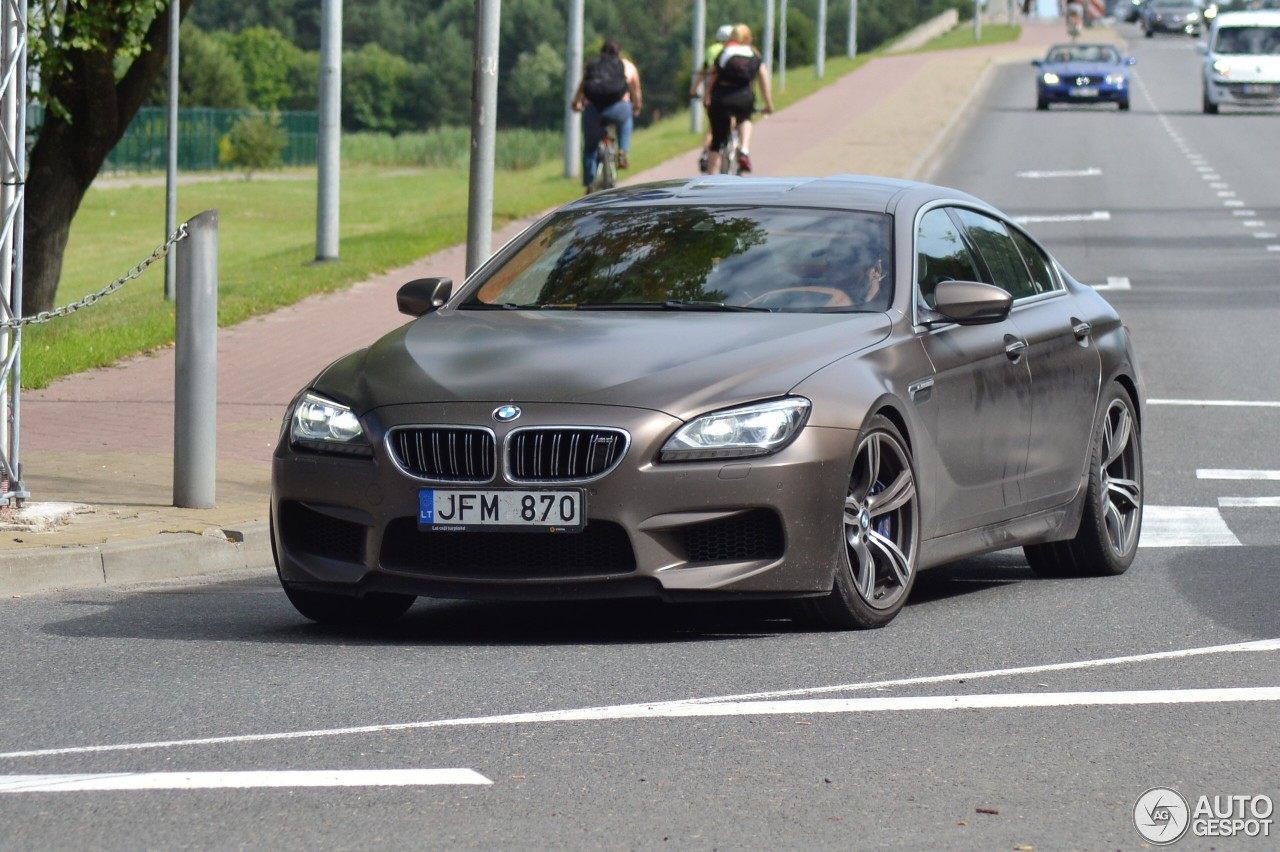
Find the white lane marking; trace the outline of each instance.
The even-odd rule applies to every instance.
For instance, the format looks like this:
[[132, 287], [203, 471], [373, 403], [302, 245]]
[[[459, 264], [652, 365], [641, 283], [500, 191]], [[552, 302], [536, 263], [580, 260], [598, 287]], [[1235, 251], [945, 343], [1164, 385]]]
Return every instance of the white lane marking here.
[[1266, 250], [1273, 252], [1280, 252], [1280, 245], [1269, 245]]
[[1227, 200], [1223, 202], [1225, 207], [1244, 207], [1244, 202], [1239, 200]]
[[1082, 170], [1025, 171], [1016, 173], [1016, 177], [1031, 179], [1082, 177], [1100, 176], [1104, 173], [1100, 168], [1090, 167]]
[[1197, 479], [1220, 480], [1254, 480], [1271, 481], [1280, 480], [1280, 470], [1246, 469], [1196, 469], [1196, 475]]
[[1094, 211], [1087, 214], [1042, 214], [1014, 217], [1014, 221], [1021, 224], [1036, 223], [1100, 222], [1111, 221], [1111, 214], [1107, 211]]
[[1219, 497], [1218, 502], [1220, 508], [1280, 508], [1280, 497]]
[[1257, 239], [1275, 239], [1277, 236], [1277, 234], [1273, 232], [1255, 232], [1252, 236]]
[[1232, 210], [1232, 216], [1247, 217], [1256, 216], [1257, 214], [1255, 210], [1242, 209], [1238, 210]]
[[1240, 542], [1230, 529], [1216, 507], [1188, 507], [1146, 506], [1143, 512], [1142, 527], [1138, 547], [1208, 547], [1241, 546]]
[[1092, 285], [1095, 290], [1131, 290], [1131, 285], [1129, 277], [1108, 276], [1106, 284], [1100, 284]]
[[[1222, 645], [1062, 663], [858, 683], [790, 690], [649, 703], [588, 709], [595, 712], [634, 707], [648, 708], [731, 702], [953, 682], [1095, 668], [1223, 654], [1280, 651], [1280, 638]], [[232, 744], [452, 727], [533, 722], [557, 719], [561, 713], [585, 711], [549, 711], [538, 713], [528, 713], [290, 732], [49, 749], [0, 753], [0, 759], [127, 751], [206, 745]]]
[[1265, 226], [1265, 221], [1261, 220], [1247, 220], [1241, 223], [1244, 227], [1251, 228], [1260, 228]]
[[0, 776], [0, 793], [175, 790], [325, 787], [410, 786], [441, 785], [491, 785], [491, 780], [471, 769], [401, 769], [391, 770], [184, 772], [35, 775]]
[[1280, 402], [1274, 401], [1211, 400], [1210, 400], [1175, 399], [1147, 399], [1147, 405], [1187, 406], [1196, 407], [1249, 407], [1280, 408]]

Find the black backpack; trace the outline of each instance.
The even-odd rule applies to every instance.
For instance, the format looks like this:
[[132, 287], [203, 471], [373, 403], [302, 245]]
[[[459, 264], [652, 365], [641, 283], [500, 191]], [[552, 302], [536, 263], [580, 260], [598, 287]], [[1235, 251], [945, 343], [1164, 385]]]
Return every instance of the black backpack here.
[[586, 98], [598, 108], [606, 108], [621, 100], [628, 89], [624, 64], [620, 57], [612, 54], [599, 54], [588, 62], [585, 71], [583, 83], [583, 91]]
[[717, 75], [717, 85], [737, 88], [750, 85], [755, 79], [762, 62], [761, 56], [752, 55], [736, 54], [721, 56], [719, 71]]

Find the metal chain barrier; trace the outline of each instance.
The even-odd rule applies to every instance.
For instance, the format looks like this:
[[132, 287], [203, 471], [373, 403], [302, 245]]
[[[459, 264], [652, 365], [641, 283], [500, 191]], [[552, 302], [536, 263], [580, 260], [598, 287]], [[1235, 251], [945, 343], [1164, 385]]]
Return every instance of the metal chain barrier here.
[[10, 319], [0, 323], [0, 330], [12, 329], [27, 325], [44, 323], [56, 318], [69, 315], [82, 308], [92, 306], [104, 297], [114, 293], [130, 281], [139, 278], [150, 265], [165, 257], [173, 246], [188, 236], [187, 223], [183, 223], [164, 243], [156, 248], [149, 256], [129, 270], [129, 272], [113, 281], [97, 292], [89, 294], [78, 301], [49, 311], [42, 311], [32, 316]]

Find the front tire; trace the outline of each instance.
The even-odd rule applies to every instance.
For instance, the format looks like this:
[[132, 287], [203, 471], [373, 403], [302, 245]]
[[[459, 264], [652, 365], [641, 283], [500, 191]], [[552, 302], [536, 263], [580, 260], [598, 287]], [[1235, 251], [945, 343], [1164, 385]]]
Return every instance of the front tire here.
[[803, 617], [819, 626], [834, 629], [874, 629], [889, 623], [903, 607], [916, 580], [920, 521], [913, 461], [905, 440], [892, 422], [879, 414], [868, 420], [855, 451], [851, 478], [844, 498], [838, 551], [834, 559], [834, 581], [831, 593], [825, 597], [801, 601]]
[[1041, 576], [1070, 577], [1118, 575], [1127, 571], [1135, 556], [1140, 535], [1143, 507], [1143, 474], [1140, 429], [1134, 404], [1127, 391], [1118, 385], [1113, 385], [1101, 420], [1096, 429], [1090, 459], [1090, 470], [1083, 514], [1076, 536], [1072, 540], [1025, 546], [1024, 552], [1032, 569]]
[[1211, 101], [1206, 89], [1202, 96], [1202, 107], [1203, 113], [1213, 115], [1219, 113], [1219, 105]]

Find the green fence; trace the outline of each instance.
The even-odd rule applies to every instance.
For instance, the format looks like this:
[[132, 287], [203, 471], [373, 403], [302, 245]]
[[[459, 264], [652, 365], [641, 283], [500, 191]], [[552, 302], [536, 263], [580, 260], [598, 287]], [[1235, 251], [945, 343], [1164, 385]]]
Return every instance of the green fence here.
[[[240, 117], [251, 113], [247, 110], [204, 108], [179, 109], [177, 149], [178, 169], [183, 171], [224, 169], [232, 167], [219, 161], [220, 144]], [[167, 107], [142, 107], [130, 124], [124, 136], [109, 155], [102, 167], [102, 173], [164, 171], [167, 166]], [[283, 111], [279, 113], [281, 127], [288, 138], [280, 156], [283, 166], [314, 165], [317, 161], [318, 112]]]

